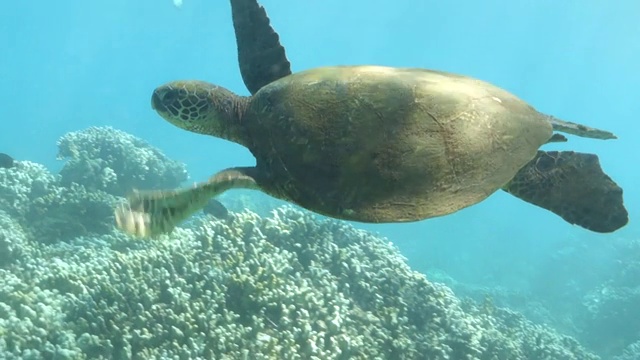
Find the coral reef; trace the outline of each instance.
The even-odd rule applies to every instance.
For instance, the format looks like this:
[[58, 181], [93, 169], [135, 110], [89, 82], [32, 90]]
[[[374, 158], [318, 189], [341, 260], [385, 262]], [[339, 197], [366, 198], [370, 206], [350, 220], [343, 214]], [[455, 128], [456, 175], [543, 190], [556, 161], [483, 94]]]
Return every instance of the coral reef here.
[[[630, 319], [640, 319], [640, 240], [630, 241], [620, 240], [615, 242], [617, 265], [611, 272], [610, 279], [596, 287], [584, 296], [583, 306], [587, 313], [583, 315], [584, 321], [582, 338], [589, 343], [601, 353], [609, 355], [618, 353], [622, 347], [628, 353], [630, 348], [635, 348], [636, 354], [638, 349], [638, 336], [640, 332], [640, 321], [630, 321]], [[636, 345], [632, 346], [635, 341]]]
[[231, 192], [225, 192], [216, 198], [229, 210], [239, 212], [246, 210], [250, 210], [255, 213], [261, 216], [268, 216], [272, 210], [281, 206], [289, 204], [284, 201], [269, 196], [261, 192], [252, 190], [238, 189]]
[[17, 217], [24, 217], [32, 205], [33, 200], [38, 197], [46, 195], [56, 187], [58, 183], [58, 178], [52, 174], [42, 165], [27, 161], [16, 161], [13, 167], [8, 169], [0, 168], [0, 209], [4, 209], [9, 215]]
[[24, 356], [26, 351], [43, 356], [76, 359], [124, 358], [145, 359], [159, 358], [282, 359], [329, 359], [596, 359], [574, 341], [529, 323], [520, 316], [503, 310], [478, 308], [460, 302], [448, 288], [428, 282], [424, 276], [411, 270], [394, 247], [384, 240], [336, 221], [319, 221], [310, 215], [286, 206], [265, 219], [251, 212], [235, 213], [226, 221], [201, 218], [161, 240], [146, 242], [127, 239], [115, 232], [96, 239], [48, 246], [38, 259], [31, 259], [0, 280], [1, 326], [5, 331], [0, 350], [14, 356]]
[[4, 268], [11, 264], [20, 261], [23, 256], [28, 254], [25, 248], [27, 241], [26, 235], [21, 226], [4, 211], [0, 210], [0, 268]]
[[633, 343], [626, 347], [620, 355], [613, 358], [613, 360], [635, 360], [640, 359], [640, 340]]
[[539, 265], [532, 268], [533, 272], [526, 274], [530, 288], [518, 291], [494, 286], [482, 286], [458, 282], [437, 269], [430, 269], [427, 273], [430, 280], [442, 282], [451, 288], [458, 297], [468, 297], [480, 302], [489, 300], [499, 306], [516, 310], [537, 324], [547, 324], [565, 334], [575, 336], [579, 341], [604, 358], [610, 359], [618, 356], [622, 359], [640, 359], [639, 345], [640, 321], [630, 321], [630, 319], [640, 319], [640, 241], [621, 238], [610, 239], [597, 245], [578, 238], [567, 238]]
[[16, 166], [9, 170], [0, 170], [0, 209], [4, 209], [5, 214], [21, 225], [28, 236], [42, 243], [50, 243], [72, 239], [78, 236], [103, 233], [112, 229], [113, 225], [113, 207], [119, 198], [99, 190], [89, 191], [82, 185], [72, 183], [67, 186], [61, 186], [58, 177], [50, 173], [40, 165], [28, 162], [16, 162]]
[[74, 182], [84, 186], [90, 190], [101, 190], [113, 195], [122, 196], [127, 194], [133, 189], [144, 189], [175, 188], [188, 179], [185, 165], [166, 157], [162, 152], [140, 139], [124, 132], [110, 127], [91, 127], [85, 130], [68, 133], [58, 140], [58, 158], [68, 160], [60, 172], [61, 184], [67, 186]]
[[82, 185], [73, 183], [66, 187], [61, 186], [54, 189], [46, 195], [35, 198], [24, 218], [34, 238], [38, 239], [43, 243], [50, 243], [74, 238], [91, 234], [100, 234], [110, 231], [113, 227], [114, 220], [113, 215], [113, 209], [119, 200], [114, 196], [99, 190], [89, 191]]
[[[51, 174], [44, 166], [26, 161], [15, 161], [12, 168], [0, 168], [0, 208], [21, 225], [29, 238], [44, 244], [66, 241], [77, 237], [108, 232], [113, 228], [113, 209], [119, 197], [135, 188], [170, 188], [179, 186], [187, 177], [185, 165], [167, 158], [162, 152], [137, 138], [109, 127], [92, 127], [85, 130], [66, 134], [58, 141], [59, 158], [68, 159], [58, 175]], [[8, 246], [9, 240], [4, 240], [0, 246]]]
[[13, 167], [14, 163], [14, 159], [9, 155], [5, 153], [0, 153], [0, 168], [9, 168]]
[[410, 269], [396, 248], [386, 240], [336, 220], [324, 220], [290, 206], [281, 207], [264, 217], [250, 211], [230, 212], [224, 220], [208, 216], [196, 217], [161, 239], [144, 241], [129, 238], [113, 229], [111, 214], [114, 202], [131, 187], [174, 187], [185, 178], [184, 168], [132, 136], [107, 128], [94, 128], [64, 136], [59, 143], [61, 155], [71, 158], [57, 177], [36, 164], [18, 161], [13, 169], [0, 169], [0, 249], [6, 256], [0, 258], [0, 354], [7, 359], [433, 359], [503, 360], [534, 359], [590, 360], [599, 358], [583, 349], [575, 340], [558, 334], [548, 328], [528, 322], [522, 316], [486, 303], [479, 305], [456, 298], [448, 287], [428, 281], [425, 276]]

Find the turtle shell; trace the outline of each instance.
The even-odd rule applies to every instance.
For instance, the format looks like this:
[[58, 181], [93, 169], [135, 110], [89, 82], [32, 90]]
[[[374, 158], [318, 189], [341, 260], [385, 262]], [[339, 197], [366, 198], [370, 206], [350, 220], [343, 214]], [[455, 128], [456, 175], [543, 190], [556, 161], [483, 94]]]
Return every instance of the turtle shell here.
[[391, 222], [414, 221], [448, 214], [481, 201], [510, 181], [518, 170], [534, 157], [538, 148], [552, 136], [552, 127], [547, 117], [517, 97], [491, 84], [472, 78], [429, 70], [370, 66], [346, 66], [317, 68], [293, 74], [266, 85], [253, 96], [242, 121], [248, 137], [247, 145], [256, 158], [260, 185], [268, 193], [319, 213], [342, 219], [366, 222]]

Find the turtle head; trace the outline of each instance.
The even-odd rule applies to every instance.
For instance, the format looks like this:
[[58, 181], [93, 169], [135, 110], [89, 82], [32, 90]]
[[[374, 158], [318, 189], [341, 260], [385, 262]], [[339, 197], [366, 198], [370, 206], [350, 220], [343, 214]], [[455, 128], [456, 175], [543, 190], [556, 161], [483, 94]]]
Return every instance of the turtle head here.
[[200, 81], [175, 81], [163, 85], [155, 89], [152, 95], [151, 102], [153, 109], [166, 120], [174, 125], [189, 131], [219, 137], [242, 144], [244, 143], [239, 120], [244, 112], [247, 102], [247, 98], [239, 96], [224, 88], [219, 86]]

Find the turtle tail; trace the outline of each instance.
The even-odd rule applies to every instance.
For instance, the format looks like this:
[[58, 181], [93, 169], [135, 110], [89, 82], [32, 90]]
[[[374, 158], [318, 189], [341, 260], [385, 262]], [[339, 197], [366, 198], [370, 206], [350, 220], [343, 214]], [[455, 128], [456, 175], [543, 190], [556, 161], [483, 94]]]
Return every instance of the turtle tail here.
[[606, 233], [612, 232], [626, 225], [628, 221], [628, 214], [623, 203], [623, 190], [607, 175], [602, 170], [597, 155], [567, 151], [538, 151], [536, 157], [524, 166], [503, 189], [513, 195], [523, 200], [548, 210], [560, 216], [566, 221], [595, 232]]

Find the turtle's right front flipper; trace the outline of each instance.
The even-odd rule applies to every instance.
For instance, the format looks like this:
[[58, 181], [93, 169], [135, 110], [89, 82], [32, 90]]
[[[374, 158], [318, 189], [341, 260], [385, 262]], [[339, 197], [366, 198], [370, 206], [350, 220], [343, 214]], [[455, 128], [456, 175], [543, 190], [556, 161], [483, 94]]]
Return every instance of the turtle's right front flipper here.
[[233, 188], [243, 188], [254, 189], [258, 187], [254, 177], [255, 167], [238, 167], [220, 171], [206, 182], [200, 183], [191, 188], [176, 190], [163, 190], [139, 192], [135, 192], [127, 198], [127, 203], [120, 206], [115, 210], [116, 226], [126, 233], [139, 237], [148, 237], [152, 238], [158, 235], [171, 232], [175, 227], [196, 212], [204, 208], [211, 198]]
[[606, 233], [615, 231], [628, 223], [628, 214], [623, 203], [623, 190], [608, 176], [602, 171], [597, 155], [568, 151], [538, 151], [536, 157], [523, 167], [504, 188], [504, 190], [528, 202], [554, 212], [568, 222], [596, 232]]
[[231, 0], [232, 13], [237, 45], [240, 70], [244, 83], [251, 94], [255, 94], [262, 87], [274, 81], [291, 74], [290, 64], [286, 56], [285, 50], [279, 40], [279, 36], [270, 25], [270, 21], [264, 8], [255, 0]]
[[127, 203], [119, 206], [115, 212], [116, 225], [121, 230], [131, 235], [144, 238], [148, 237], [152, 238], [163, 233], [170, 233], [175, 227], [194, 213], [206, 205], [210, 197], [202, 192], [202, 186], [197, 184], [195, 188], [176, 190], [165, 190], [140, 192], [136, 191], [127, 197]]

